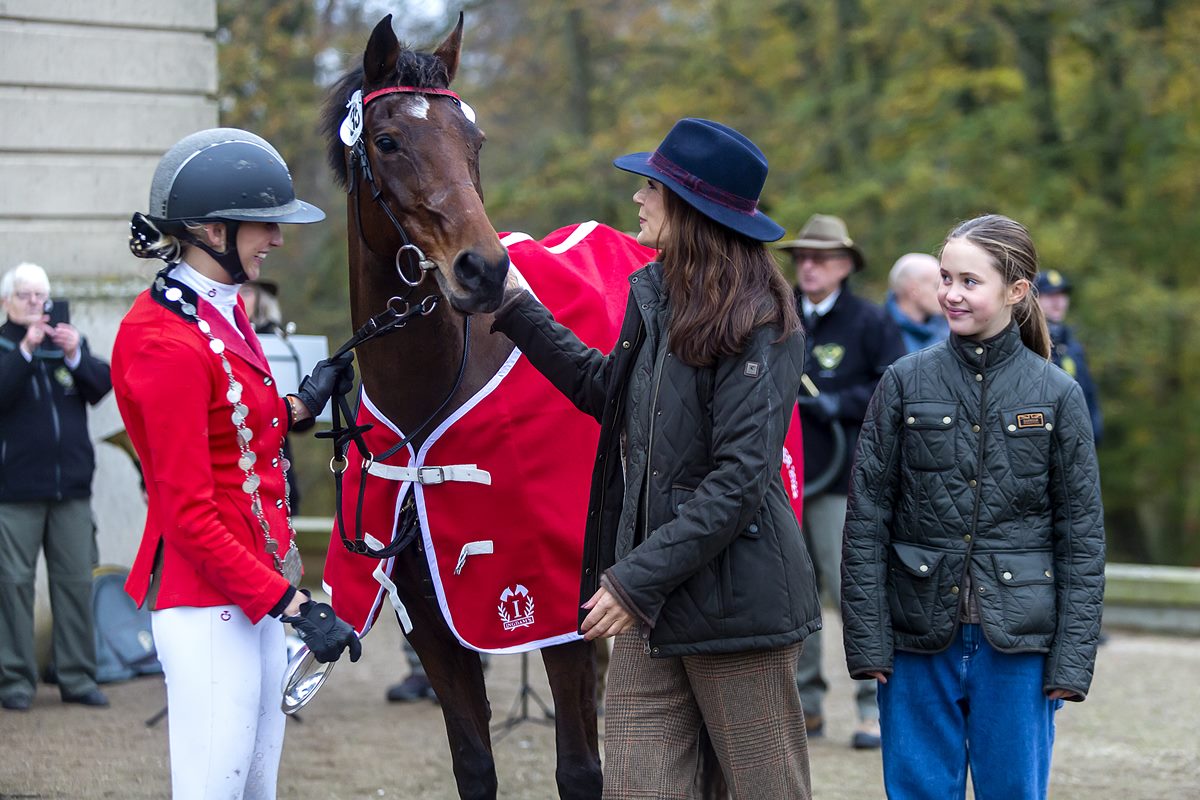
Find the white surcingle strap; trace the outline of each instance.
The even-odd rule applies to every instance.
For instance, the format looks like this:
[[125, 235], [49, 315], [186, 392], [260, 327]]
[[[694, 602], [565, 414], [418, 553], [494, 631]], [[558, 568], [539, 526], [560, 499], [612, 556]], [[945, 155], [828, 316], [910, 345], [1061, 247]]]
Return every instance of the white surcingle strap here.
[[476, 464], [413, 467], [405, 466], [395, 466], [372, 462], [368, 469], [369, 474], [391, 480], [405, 482], [415, 482], [425, 485], [435, 485], [450, 481], [467, 482], [491, 485], [491, 476], [488, 471], [478, 469]]
[[469, 556], [476, 555], [492, 554], [494, 549], [492, 540], [480, 540], [466, 543], [460, 552], [454, 572], [455, 575], [460, 575], [464, 567]]
[[[384, 566], [389, 560], [381, 560], [372, 574], [373, 578], [387, 591], [391, 603], [397, 615], [403, 631], [406, 635], [413, 630], [413, 624], [404, 604], [399, 598], [397, 588], [385, 572]], [[367, 532], [364, 536], [365, 543], [373, 549], [378, 550], [383, 548], [384, 544]]]

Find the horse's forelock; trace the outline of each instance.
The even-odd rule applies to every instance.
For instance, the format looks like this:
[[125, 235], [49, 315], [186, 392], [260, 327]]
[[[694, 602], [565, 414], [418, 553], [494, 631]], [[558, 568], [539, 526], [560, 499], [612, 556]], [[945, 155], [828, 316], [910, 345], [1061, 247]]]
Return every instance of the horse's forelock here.
[[[346, 114], [346, 104], [353, 92], [363, 88], [363, 70], [360, 66], [344, 74], [328, 92], [321, 117], [321, 128], [327, 138], [327, 160], [339, 186], [347, 189], [348, 177], [343, 144], [339, 133], [341, 124]], [[424, 88], [449, 88], [449, 78], [446, 65], [434, 55], [415, 51], [403, 46], [397, 60], [396, 68], [388, 85], [409, 86]]]

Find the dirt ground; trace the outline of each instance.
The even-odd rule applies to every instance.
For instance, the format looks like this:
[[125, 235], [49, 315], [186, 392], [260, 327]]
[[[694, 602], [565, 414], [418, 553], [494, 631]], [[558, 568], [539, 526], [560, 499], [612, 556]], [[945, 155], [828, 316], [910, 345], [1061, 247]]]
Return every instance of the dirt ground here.
[[[1051, 795], [1058, 800], [1129, 800], [1200, 797], [1200, 651], [1200, 641], [1115, 632], [1102, 649], [1091, 697], [1084, 704], [1069, 704], [1059, 716]], [[387, 685], [404, 675], [397, 626], [386, 618], [365, 638], [365, 656], [358, 664], [342, 663], [318, 696], [288, 728], [278, 797], [332, 800], [371, 798], [454, 798], [450, 759], [439, 708], [431, 703], [388, 705], [382, 696]], [[55, 687], [43, 685], [29, 713], [0, 712], [0, 799], [168, 798], [169, 792], [166, 727], [143, 724], [166, 702], [161, 678], [145, 678], [105, 687], [113, 706], [105, 711], [60, 704]], [[826, 704], [828, 736], [809, 745], [815, 796], [823, 800], [853, 800], [883, 797], [878, 752], [856, 752], [847, 747], [853, 723], [851, 693], [836, 647], [826, 647], [827, 674], [832, 677], [831, 699]], [[555, 797], [552, 728], [526, 720], [496, 745], [501, 798], [531, 800]], [[520, 656], [495, 657], [489, 679], [494, 720], [498, 725], [510, 716], [519, 678]], [[543, 698], [549, 697], [537, 655], [531, 659], [534, 688]], [[836, 620], [829, 620], [829, 641], [840, 641]]]

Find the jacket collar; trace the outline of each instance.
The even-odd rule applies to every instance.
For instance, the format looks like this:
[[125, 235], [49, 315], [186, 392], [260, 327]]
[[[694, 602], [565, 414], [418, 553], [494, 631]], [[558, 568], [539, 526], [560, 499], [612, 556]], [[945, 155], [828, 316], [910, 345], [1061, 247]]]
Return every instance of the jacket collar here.
[[152, 300], [184, 321], [195, 331], [196, 335], [208, 342], [208, 337], [198, 326], [197, 317], [207, 324], [213, 337], [222, 341], [225, 346], [225, 351], [233, 353], [259, 371], [269, 376], [270, 372], [265, 356], [256, 338], [252, 342], [238, 333], [212, 305], [202, 298], [192, 289], [168, 274], [171, 266], [158, 273], [150, 289], [150, 295]]
[[999, 334], [982, 342], [964, 338], [952, 333], [949, 340], [949, 347], [958, 359], [972, 369], [981, 369], [985, 366], [995, 367], [1006, 361], [1021, 350], [1024, 346], [1017, 323], [1013, 322], [1009, 327]]
[[629, 280], [632, 294], [638, 302], [644, 317], [650, 317], [648, 313], [664, 303], [665, 299], [665, 285], [662, 262], [651, 262], [630, 275]]
[[932, 316], [924, 322], [914, 320], [901, 310], [894, 294], [889, 293], [885, 306], [892, 318], [904, 333], [926, 344], [930, 343], [939, 338], [943, 338], [948, 329], [945, 318], [941, 316]]

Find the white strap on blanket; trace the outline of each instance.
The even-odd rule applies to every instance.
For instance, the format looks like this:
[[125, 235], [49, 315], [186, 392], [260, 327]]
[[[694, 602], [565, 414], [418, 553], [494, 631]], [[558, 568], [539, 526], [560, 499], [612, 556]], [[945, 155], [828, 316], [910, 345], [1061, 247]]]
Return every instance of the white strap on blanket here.
[[438, 466], [405, 467], [388, 465], [373, 461], [367, 470], [370, 474], [390, 480], [406, 482], [415, 482], [425, 485], [435, 485], [450, 481], [470, 482], [491, 485], [491, 474], [487, 471], [478, 469], [476, 464], [469, 464]]
[[[383, 586], [388, 593], [392, 605], [398, 617], [404, 633], [408, 635], [413, 629], [413, 624], [405, 606], [399, 597], [396, 585], [392, 582], [384, 570], [385, 560], [380, 560], [379, 564], [373, 573], [374, 579]], [[383, 549], [384, 544], [367, 532], [364, 536], [365, 543], [375, 550]]]
[[460, 575], [469, 556], [475, 555], [492, 554], [494, 549], [492, 540], [482, 540], [466, 543], [462, 548], [454, 572], [455, 575]]

